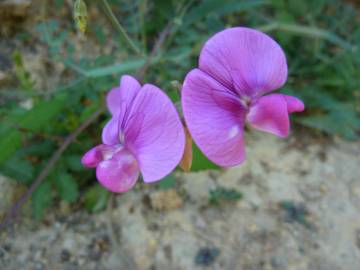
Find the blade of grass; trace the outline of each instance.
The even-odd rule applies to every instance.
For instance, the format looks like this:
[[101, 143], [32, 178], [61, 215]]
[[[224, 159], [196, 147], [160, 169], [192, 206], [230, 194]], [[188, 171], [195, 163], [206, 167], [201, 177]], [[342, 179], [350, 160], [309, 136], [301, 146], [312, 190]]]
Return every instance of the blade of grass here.
[[323, 29], [301, 25], [280, 23], [279, 22], [275, 22], [268, 24], [256, 28], [264, 32], [281, 31], [299, 35], [307, 36], [315, 38], [320, 38], [328, 41], [342, 48], [353, 52], [357, 50], [357, 46], [352, 45], [335, 34]]
[[100, 0], [104, 8], [106, 14], [113, 25], [119, 33], [122, 38], [133, 51], [134, 52], [139, 55], [142, 55], [141, 51], [139, 49], [128, 35], [125, 30], [117, 19], [110, 6], [107, 0]]
[[147, 0], [141, 0], [138, 9], [139, 7], [139, 11], [140, 29], [141, 39], [144, 50], [146, 53], [147, 45], [147, 41], [145, 21], [146, 21], [145, 18], [147, 10]]

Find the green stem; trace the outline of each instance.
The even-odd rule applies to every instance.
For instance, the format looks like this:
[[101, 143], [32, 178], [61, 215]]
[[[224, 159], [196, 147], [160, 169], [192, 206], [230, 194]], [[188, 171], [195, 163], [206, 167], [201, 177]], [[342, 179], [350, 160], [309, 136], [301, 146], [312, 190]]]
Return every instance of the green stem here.
[[275, 22], [268, 24], [256, 28], [264, 32], [269, 32], [277, 30], [294, 34], [324, 39], [332, 43], [345, 49], [353, 52], [357, 50], [358, 48], [349, 43], [338, 36], [332, 33], [325, 30], [314, 27], [311, 27], [303, 25], [288, 24]]
[[107, 0], [101, 0], [102, 3], [104, 7], [106, 13], [112, 23], [123, 39], [134, 52], [139, 55], [142, 55], [141, 51], [138, 48], [131, 39], [128, 35], [125, 30], [119, 22], [113, 12]]
[[141, 38], [143, 47], [146, 52], [147, 45], [147, 41], [145, 25], [145, 20], [147, 8], [147, 0], [142, 0], [139, 5], [140, 24], [141, 32]]

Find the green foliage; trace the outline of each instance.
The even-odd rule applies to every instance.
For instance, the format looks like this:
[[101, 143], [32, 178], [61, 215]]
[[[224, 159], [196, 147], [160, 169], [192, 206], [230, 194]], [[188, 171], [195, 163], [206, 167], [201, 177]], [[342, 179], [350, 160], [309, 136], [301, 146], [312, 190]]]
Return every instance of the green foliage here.
[[34, 168], [30, 162], [19, 155], [14, 155], [4, 163], [1, 167], [1, 172], [12, 179], [16, 179], [18, 182], [25, 183], [29, 183], [33, 180], [34, 174]]
[[284, 220], [287, 222], [291, 223], [296, 222], [305, 226], [309, 228], [313, 225], [308, 221], [308, 216], [309, 214], [304, 204], [300, 203], [296, 203], [291, 201], [283, 201], [279, 203], [280, 208], [284, 210], [285, 212]]
[[199, 249], [195, 257], [195, 259], [194, 261], [196, 265], [204, 267], [208, 267], [215, 262], [216, 258], [220, 255], [220, 250], [217, 248], [204, 247], [200, 249]]
[[28, 111], [24, 111], [21, 115], [17, 115], [8, 119], [7, 120], [8, 128], [0, 134], [0, 149], [3, 149], [0, 152], [0, 165], [2, 164], [16, 152], [21, 146], [22, 129], [25, 132], [40, 132], [47, 126], [49, 122], [63, 107], [65, 103], [66, 95], [58, 95], [57, 97], [49, 101], [41, 101], [30, 110]]
[[193, 160], [191, 168], [191, 171], [198, 171], [210, 169], [219, 169], [219, 167], [208, 159], [200, 150], [195, 144], [194, 142], [193, 144]]
[[1, 148], [0, 155], [0, 164], [2, 164], [15, 153], [17, 149], [21, 147], [21, 133], [16, 130], [9, 130], [9, 131], [2, 134], [0, 141], [0, 150]]
[[217, 205], [223, 201], [236, 201], [242, 199], [243, 196], [241, 192], [240, 192], [235, 189], [231, 189], [223, 187], [217, 187], [214, 189], [209, 191], [209, 203], [215, 205]]
[[66, 166], [71, 170], [75, 172], [81, 172], [83, 170], [83, 166], [80, 161], [81, 160], [81, 156], [79, 155], [75, 155], [75, 154], [73, 155], [68, 155], [64, 157], [66, 164]]
[[174, 188], [176, 184], [176, 177], [175, 179], [174, 175], [170, 174], [162, 179], [162, 180], [158, 182], [157, 187], [158, 185], [159, 189], [163, 190], [167, 189]]
[[45, 181], [36, 189], [32, 195], [32, 201], [33, 215], [36, 220], [39, 220], [43, 218], [45, 210], [51, 203], [53, 199], [53, 196], [51, 188], [51, 182], [49, 181]]
[[[324, 132], [343, 137], [350, 140], [354, 140], [357, 139], [360, 131], [360, 119], [358, 114], [355, 109], [355, 104], [349, 101], [340, 101], [323, 91], [310, 88], [313, 90], [305, 92], [299, 95], [303, 100], [308, 100], [307, 105], [308, 116], [297, 119], [298, 122], [306, 126], [323, 131]], [[288, 93], [292, 93], [296, 91], [285, 91]]]
[[64, 201], [70, 202], [74, 202], [77, 198], [79, 193], [78, 188], [77, 182], [76, 181], [72, 176], [71, 174], [65, 173], [62, 170], [59, 174], [54, 177], [56, 189], [60, 196]]
[[232, 14], [250, 9], [253, 9], [264, 5], [265, 1], [263, 0], [244, 1], [232, 0], [219, 1], [217, 0], [208, 0], [206, 1], [201, 1], [201, 3], [194, 7], [185, 15], [183, 20], [182, 27], [185, 28], [192, 24], [201, 22], [205, 18], [212, 16], [216, 16], [218, 17], [226, 15]]
[[90, 70], [84, 70], [81, 68], [73, 64], [68, 63], [70, 66], [84, 76], [88, 78], [94, 78], [108, 76], [108, 75], [121, 74], [127, 73], [138, 69], [146, 63], [145, 59], [133, 59], [135, 60], [131, 60], [123, 62], [119, 64], [112, 65], [104, 67], [95, 68]]
[[105, 189], [100, 186], [100, 185], [96, 184], [96, 185], [87, 190], [84, 197], [84, 205], [86, 209], [90, 212], [96, 212], [105, 209], [107, 202], [110, 193]]
[[13, 60], [15, 67], [15, 72], [16, 76], [20, 83], [20, 88], [24, 90], [31, 91], [35, 90], [34, 89], [35, 83], [32, 81], [30, 73], [24, 68], [23, 62], [23, 58], [20, 52], [16, 50], [13, 54]]

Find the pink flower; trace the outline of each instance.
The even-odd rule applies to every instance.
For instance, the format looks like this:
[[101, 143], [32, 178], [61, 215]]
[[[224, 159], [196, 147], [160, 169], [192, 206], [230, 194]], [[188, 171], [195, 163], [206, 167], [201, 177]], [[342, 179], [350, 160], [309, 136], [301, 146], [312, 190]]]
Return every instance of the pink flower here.
[[225, 30], [216, 34], [208, 40], [202, 49], [200, 56], [198, 69], [194, 69], [187, 74], [182, 89], [182, 104], [184, 116], [189, 130], [195, 142], [208, 158], [220, 166], [232, 166], [240, 164], [245, 159], [244, 136], [244, 127], [246, 123], [259, 130], [271, 133], [281, 137], [286, 137], [289, 133], [289, 113], [304, 111], [304, 104], [300, 100], [294, 97], [281, 94], [275, 94], [263, 95], [283, 86], [287, 78], [287, 64], [283, 50], [275, 41], [265, 34], [256, 30], [240, 27]]
[[82, 164], [87, 167], [96, 169], [96, 177], [103, 186], [113, 192], [126, 192], [134, 186], [141, 171], [145, 183], [150, 183], [159, 180], [171, 172], [181, 160], [185, 144], [185, 137], [183, 127], [176, 110], [169, 98], [158, 88], [154, 85], [146, 84], [142, 87], [133, 77], [125, 75], [121, 79], [120, 86], [111, 90], [107, 96], [107, 105], [112, 117], [103, 129], [102, 136], [103, 143], [89, 150], [82, 158]]

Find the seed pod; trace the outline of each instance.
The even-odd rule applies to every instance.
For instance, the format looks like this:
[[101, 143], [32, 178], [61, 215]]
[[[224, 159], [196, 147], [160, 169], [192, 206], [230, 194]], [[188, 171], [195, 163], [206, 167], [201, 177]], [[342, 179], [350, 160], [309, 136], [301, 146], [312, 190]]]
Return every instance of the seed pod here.
[[87, 7], [84, 1], [82, 0], [76, 0], [74, 4], [74, 15], [73, 13], [74, 18], [77, 28], [81, 33], [85, 33], [87, 24], [88, 15], [87, 11]]
[[179, 165], [185, 172], [189, 172], [191, 169], [192, 162], [193, 158], [192, 143], [192, 138], [189, 132], [187, 127], [186, 126], [184, 127], [185, 131], [186, 140], [184, 153], [181, 161]]

